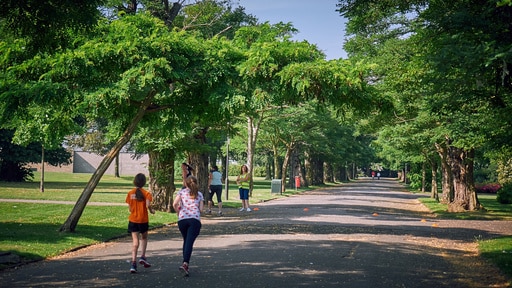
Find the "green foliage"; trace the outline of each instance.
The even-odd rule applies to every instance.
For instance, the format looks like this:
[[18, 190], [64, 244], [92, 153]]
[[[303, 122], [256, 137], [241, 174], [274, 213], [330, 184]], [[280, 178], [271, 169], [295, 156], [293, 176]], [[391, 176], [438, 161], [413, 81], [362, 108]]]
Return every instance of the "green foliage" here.
[[512, 204], [512, 182], [508, 182], [508, 183], [503, 184], [501, 188], [497, 191], [497, 197], [496, 199], [499, 203], [504, 204]]
[[502, 184], [510, 182], [512, 182], [512, 159], [500, 159], [498, 163], [498, 167], [497, 171], [498, 175], [498, 182]]
[[10, 34], [16, 38], [27, 39], [27, 45], [26, 50], [32, 55], [41, 52], [52, 52], [53, 49], [62, 49], [72, 44], [77, 34], [82, 33], [93, 27], [100, 16], [98, 8], [106, 1], [102, 0], [78, 1], [59, 0], [47, 1], [31, 0], [25, 1], [7, 0], [2, 2], [2, 8], [0, 12], [0, 18], [5, 26], [2, 31], [3, 37]]
[[[0, 129], [0, 180], [4, 181], [15, 182], [27, 181], [32, 179], [33, 175], [32, 171], [25, 166], [29, 163], [36, 163], [41, 162], [42, 154], [42, 147], [41, 143], [30, 143], [24, 146], [17, 145], [12, 143], [13, 136], [14, 132], [10, 130]], [[61, 147], [45, 151], [45, 162], [54, 166], [70, 163], [71, 154], [63, 148]]]

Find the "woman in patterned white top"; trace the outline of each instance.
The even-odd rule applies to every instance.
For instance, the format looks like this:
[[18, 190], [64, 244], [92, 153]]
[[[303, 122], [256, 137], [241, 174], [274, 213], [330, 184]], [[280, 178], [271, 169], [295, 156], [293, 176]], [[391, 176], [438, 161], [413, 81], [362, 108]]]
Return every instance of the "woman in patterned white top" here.
[[201, 230], [201, 223], [200, 219], [201, 213], [204, 207], [204, 202], [203, 194], [198, 191], [198, 182], [196, 176], [188, 176], [185, 181], [185, 185], [186, 187], [180, 190], [173, 203], [174, 210], [178, 212], [178, 226], [183, 238], [183, 262], [179, 269], [185, 276], [189, 276], [189, 263], [193, 249], [193, 245]]

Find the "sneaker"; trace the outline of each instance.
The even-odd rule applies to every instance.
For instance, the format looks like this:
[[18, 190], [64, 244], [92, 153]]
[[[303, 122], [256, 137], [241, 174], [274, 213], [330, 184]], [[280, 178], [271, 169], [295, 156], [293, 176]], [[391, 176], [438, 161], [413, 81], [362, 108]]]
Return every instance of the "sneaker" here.
[[183, 263], [179, 268], [180, 272], [182, 273], [184, 277], [188, 277], [189, 275], [189, 268], [187, 263]]
[[131, 264], [130, 273], [137, 273], [137, 267], [136, 262], [134, 262]]
[[222, 211], [219, 211], [218, 214], [218, 216], [222, 216], [223, 215]]
[[244, 209], [243, 207], [238, 210], [241, 212], [245, 211], [245, 207]]
[[139, 264], [143, 265], [146, 269], [147, 268], [151, 267], [151, 264], [148, 262], [147, 261], [145, 257], [141, 257], [139, 260]]
[[211, 214], [212, 213], [210, 209], [209, 208], [206, 212], [206, 214]]
[[247, 212], [251, 212], [252, 210], [249, 208], [246, 209]]

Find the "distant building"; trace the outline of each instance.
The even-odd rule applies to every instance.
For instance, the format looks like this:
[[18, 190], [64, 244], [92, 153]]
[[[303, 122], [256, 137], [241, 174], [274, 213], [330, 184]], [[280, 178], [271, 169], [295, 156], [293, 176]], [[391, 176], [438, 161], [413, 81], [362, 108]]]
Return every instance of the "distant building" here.
[[[57, 172], [80, 173], [94, 173], [104, 158], [104, 156], [89, 152], [77, 151], [73, 151], [72, 164], [68, 165], [63, 165], [59, 167], [48, 165], [44, 167], [46, 172]], [[125, 176], [134, 175], [138, 173], [144, 173], [148, 176], [148, 164], [149, 158], [147, 154], [142, 155], [140, 158], [133, 158], [134, 154], [130, 153], [119, 153], [119, 176]], [[111, 175], [115, 175], [115, 159], [106, 171], [105, 174]], [[29, 165], [33, 170], [41, 171], [41, 163], [33, 163]]]

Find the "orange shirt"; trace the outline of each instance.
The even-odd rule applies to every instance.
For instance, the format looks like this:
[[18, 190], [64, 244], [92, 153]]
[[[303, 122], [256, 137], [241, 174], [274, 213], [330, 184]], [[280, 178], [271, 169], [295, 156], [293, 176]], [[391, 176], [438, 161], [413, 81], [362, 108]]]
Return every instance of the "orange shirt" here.
[[147, 202], [151, 202], [153, 200], [151, 192], [150, 194], [146, 189], [140, 188], [143, 193], [145, 200], [141, 201], [136, 200], [136, 196], [135, 194], [137, 188], [134, 188], [128, 192], [125, 202], [128, 204], [131, 212], [128, 218], [130, 222], [137, 223], [147, 223], [149, 222]]

